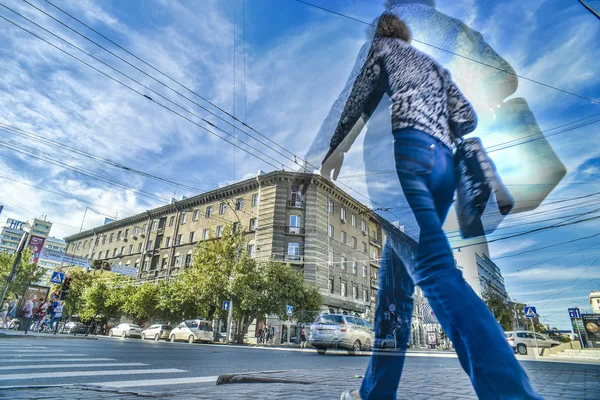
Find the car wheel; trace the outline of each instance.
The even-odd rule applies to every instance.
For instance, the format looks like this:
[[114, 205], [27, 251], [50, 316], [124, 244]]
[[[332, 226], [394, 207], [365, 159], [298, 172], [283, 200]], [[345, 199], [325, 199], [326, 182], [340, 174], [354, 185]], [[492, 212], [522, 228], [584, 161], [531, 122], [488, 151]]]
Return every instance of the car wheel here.
[[195, 340], [195, 337], [192, 335], [191, 334], [188, 338], [188, 343], [193, 344]]
[[142, 340], [146, 340], [146, 338], [145, 334], [142, 334], [141, 337]]
[[325, 354], [327, 349], [325, 348], [318, 348], [316, 349], [318, 354], [323, 355]]
[[108, 334], [109, 337], [113, 337], [113, 333], [112, 328], [109, 332], [109, 336]]
[[517, 352], [521, 355], [526, 355], [527, 353], [527, 346], [524, 344], [518, 344], [517, 347]]
[[348, 350], [348, 354], [355, 356], [357, 356], [361, 354], [361, 344], [359, 340], [355, 340], [355, 341], [352, 346], [352, 349]]
[[175, 341], [175, 335], [171, 335], [170, 338], [170, 342], [174, 343]]
[[124, 331], [121, 336], [123, 337], [121, 338], [127, 338], [127, 333]]
[[154, 338], [154, 340], [158, 342], [159, 340], [159, 334], [156, 334]]

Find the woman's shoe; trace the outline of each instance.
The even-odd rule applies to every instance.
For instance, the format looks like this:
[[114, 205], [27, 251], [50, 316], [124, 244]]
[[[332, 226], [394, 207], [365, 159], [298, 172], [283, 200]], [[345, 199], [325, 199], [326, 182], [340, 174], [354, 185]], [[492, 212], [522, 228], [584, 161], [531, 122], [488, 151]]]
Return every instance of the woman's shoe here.
[[359, 393], [358, 390], [347, 390], [342, 393], [340, 400], [360, 400], [361, 398]]

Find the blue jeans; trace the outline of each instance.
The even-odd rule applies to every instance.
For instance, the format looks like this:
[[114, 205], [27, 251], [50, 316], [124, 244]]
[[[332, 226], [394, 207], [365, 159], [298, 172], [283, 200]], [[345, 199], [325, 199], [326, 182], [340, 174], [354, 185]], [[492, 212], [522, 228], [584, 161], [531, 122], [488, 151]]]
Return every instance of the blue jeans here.
[[[419, 243], [415, 262], [386, 243], [382, 256], [375, 320], [375, 338], [384, 338], [394, 331], [398, 352], [373, 352], [360, 389], [361, 399], [395, 399], [405, 358], [405, 352], [410, 336], [410, 321], [412, 314], [414, 285], [418, 285], [422, 290], [443, 329], [454, 344], [461, 366], [469, 376], [479, 399], [542, 399], [532, 388], [527, 375], [517, 360], [498, 323], [486, 305], [466, 282], [455, 264], [451, 249], [442, 227], [453, 200], [455, 188], [452, 153], [450, 149], [432, 136], [414, 129], [404, 129], [394, 132], [394, 151], [398, 176], [403, 190], [420, 228]], [[389, 304], [395, 304], [396, 312], [390, 313]]]

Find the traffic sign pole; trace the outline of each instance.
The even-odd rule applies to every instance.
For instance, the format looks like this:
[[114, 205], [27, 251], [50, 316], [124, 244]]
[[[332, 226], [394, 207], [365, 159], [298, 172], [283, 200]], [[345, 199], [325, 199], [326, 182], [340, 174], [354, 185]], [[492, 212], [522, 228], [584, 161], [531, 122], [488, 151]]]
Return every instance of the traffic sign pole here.
[[533, 329], [534, 337], [536, 348], [536, 357], [539, 356], [539, 351], [537, 339], [536, 335], [535, 326], [532, 318], [531, 321], [532, 327]]
[[227, 326], [226, 343], [229, 343], [231, 340], [232, 321], [233, 309], [233, 299], [229, 299], [229, 306], [227, 322]]

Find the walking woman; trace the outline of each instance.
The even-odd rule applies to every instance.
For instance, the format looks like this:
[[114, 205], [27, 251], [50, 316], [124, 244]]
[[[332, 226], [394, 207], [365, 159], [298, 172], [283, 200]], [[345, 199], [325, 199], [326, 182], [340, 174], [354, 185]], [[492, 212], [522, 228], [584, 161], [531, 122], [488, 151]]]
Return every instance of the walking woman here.
[[[468, 285], [455, 265], [451, 249], [442, 227], [452, 202], [456, 187], [453, 169], [453, 149], [455, 141], [476, 128], [477, 116], [473, 108], [452, 80], [449, 73], [428, 56], [412, 47], [410, 30], [395, 14], [385, 13], [379, 18], [374, 39], [367, 59], [355, 83], [330, 143], [330, 149], [323, 161], [321, 173], [328, 178], [332, 173], [334, 180], [339, 173], [344, 156], [386, 92], [390, 98], [395, 160], [398, 177], [405, 196], [418, 223], [420, 232], [416, 263], [410, 264], [392, 262], [390, 246], [385, 246], [382, 258], [375, 326], [376, 337], [385, 337], [383, 301], [391, 291], [401, 289], [384, 283], [387, 276], [396, 273], [395, 269], [409, 267], [406, 276], [422, 289], [442, 327], [454, 344], [462, 367], [469, 376], [479, 399], [542, 399], [531, 386], [528, 376], [518, 362], [499, 325], [485, 304]], [[344, 392], [341, 399], [395, 399], [404, 361], [404, 354], [410, 335], [410, 320], [402, 322], [401, 334], [397, 337], [400, 354], [381, 352], [373, 353], [360, 389]]]

